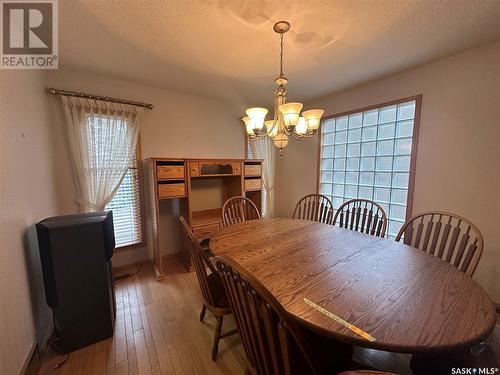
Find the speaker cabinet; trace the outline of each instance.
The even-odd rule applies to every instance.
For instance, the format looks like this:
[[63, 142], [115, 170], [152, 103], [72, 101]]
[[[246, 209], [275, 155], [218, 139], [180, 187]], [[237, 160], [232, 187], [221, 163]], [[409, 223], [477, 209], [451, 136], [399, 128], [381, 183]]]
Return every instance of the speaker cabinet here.
[[62, 352], [67, 353], [112, 336], [116, 309], [114, 291], [111, 260], [115, 245], [112, 212], [102, 212], [89, 214], [60, 216], [46, 219], [36, 224], [47, 304], [52, 308], [57, 339], [55, 343]]

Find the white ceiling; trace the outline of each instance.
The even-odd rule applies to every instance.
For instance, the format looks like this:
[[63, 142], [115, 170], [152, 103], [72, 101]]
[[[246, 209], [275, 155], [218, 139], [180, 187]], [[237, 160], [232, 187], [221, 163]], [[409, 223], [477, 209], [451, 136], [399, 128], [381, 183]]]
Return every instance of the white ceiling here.
[[278, 75], [279, 37], [272, 30], [273, 22], [282, 19], [290, 21], [293, 27], [285, 37], [285, 73], [288, 79], [289, 99], [303, 101], [389, 74], [500, 38], [500, 1], [478, 0], [449, 1], [381, 0], [329, 0], [322, 1], [286, 0], [222, 0], [204, 1], [172, 0], [63, 0], [59, 5], [60, 67], [70, 67], [101, 73], [182, 92], [230, 100], [241, 105], [269, 105], [273, 98], [274, 78]]

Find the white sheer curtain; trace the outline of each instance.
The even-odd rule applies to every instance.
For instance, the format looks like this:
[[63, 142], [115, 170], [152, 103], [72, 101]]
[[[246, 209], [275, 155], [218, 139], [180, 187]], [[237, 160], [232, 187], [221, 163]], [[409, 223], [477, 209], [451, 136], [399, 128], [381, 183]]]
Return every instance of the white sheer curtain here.
[[262, 179], [265, 192], [265, 202], [264, 217], [274, 217], [275, 195], [275, 163], [276, 149], [269, 137], [262, 138], [264, 139], [249, 142], [251, 147], [253, 157], [257, 159], [264, 159], [263, 162]]
[[119, 187], [129, 167], [133, 161], [140, 129], [140, 119], [143, 112], [142, 107], [114, 103], [90, 99], [65, 96], [61, 95], [66, 123], [67, 138], [69, 143], [70, 154], [75, 183], [76, 200], [80, 205], [82, 212], [102, 211], [112, 199]]

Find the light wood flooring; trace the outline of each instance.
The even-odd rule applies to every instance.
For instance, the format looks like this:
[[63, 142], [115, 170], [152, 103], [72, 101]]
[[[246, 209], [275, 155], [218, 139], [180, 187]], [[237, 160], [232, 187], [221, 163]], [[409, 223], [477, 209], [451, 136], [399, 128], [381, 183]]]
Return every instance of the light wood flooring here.
[[[207, 311], [203, 324], [199, 319], [202, 299], [194, 272], [189, 274], [175, 259], [166, 263], [166, 279], [160, 283], [155, 280], [151, 265], [147, 264], [137, 267], [138, 273], [130, 278], [119, 280], [116, 286], [117, 313], [114, 337], [86, 347], [71, 353], [68, 362], [58, 369], [54, 370], [54, 366], [64, 357], [49, 353], [45, 356], [40, 374], [76, 375], [147, 374], [173, 374], [177, 375], [210, 374], [242, 374], [246, 363], [245, 354], [238, 335], [222, 339], [219, 345], [219, 353], [217, 361], [213, 362], [210, 355], [215, 324], [215, 318]], [[223, 323], [223, 331], [235, 328], [234, 318], [230, 317]]]
[[[219, 353], [217, 361], [213, 362], [210, 357], [215, 320], [208, 311], [203, 323], [198, 320], [202, 301], [195, 273], [187, 273], [175, 258], [165, 262], [166, 279], [160, 283], [155, 280], [151, 265], [145, 264], [130, 270], [138, 272], [128, 278], [120, 279], [116, 285], [117, 316], [114, 337], [71, 353], [68, 362], [58, 369], [54, 369], [55, 365], [64, 358], [50, 351], [45, 354], [39, 374], [76, 375], [118, 375], [122, 374], [191, 375], [243, 374], [246, 363], [245, 354], [238, 335], [222, 339], [219, 345]], [[364, 349], [356, 349], [354, 359], [382, 370], [397, 372], [404, 375], [411, 374], [408, 355], [396, 354]], [[500, 356], [500, 329], [498, 325], [482, 356], [481, 365], [497, 364]], [[224, 320], [223, 331], [235, 328], [234, 319], [230, 317]]]

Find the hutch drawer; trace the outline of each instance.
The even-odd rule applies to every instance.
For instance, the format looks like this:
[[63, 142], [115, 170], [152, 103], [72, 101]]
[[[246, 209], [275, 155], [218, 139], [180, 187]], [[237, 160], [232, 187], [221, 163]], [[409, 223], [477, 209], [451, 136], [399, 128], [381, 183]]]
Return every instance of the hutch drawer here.
[[195, 235], [197, 239], [203, 238], [208, 236], [212, 233], [220, 229], [221, 224], [210, 224], [212, 225], [208, 225], [196, 227], [193, 228], [194, 235]]
[[161, 165], [156, 167], [157, 171], [157, 178], [160, 179], [184, 179], [185, 176], [184, 167], [183, 165], [175, 166], [177, 165], [173, 165], [163, 166]]
[[253, 175], [260, 176], [261, 174], [261, 166], [260, 164], [258, 165], [245, 165], [244, 168], [244, 172], [245, 176], [249, 176]]
[[175, 197], [184, 196], [185, 194], [185, 183], [174, 183], [170, 184], [158, 184], [158, 197], [161, 198]]
[[256, 190], [261, 189], [261, 179], [259, 178], [255, 178], [257, 179], [245, 179], [244, 184], [245, 191], [246, 190]]

